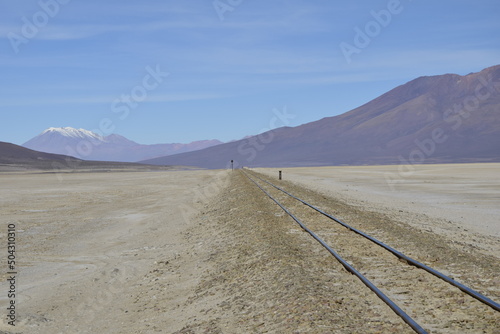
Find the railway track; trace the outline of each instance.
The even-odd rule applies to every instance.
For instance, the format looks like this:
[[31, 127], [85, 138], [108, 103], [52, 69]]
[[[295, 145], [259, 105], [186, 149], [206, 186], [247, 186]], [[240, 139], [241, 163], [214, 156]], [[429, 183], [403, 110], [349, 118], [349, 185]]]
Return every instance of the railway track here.
[[[453, 324], [470, 321], [470, 317], [484, 317], [492, 314], [491, 325], [495, 327], [492, 332], [500, 331], [500, 305], [491, 299], [442, 273], [410, 257], [367, 234], [345, 223], [337, 218], [250, 171], [241, 172], [256, 185], [306, 232], [310, 235], [338, 260], [347, 271], [356, 276], [381, 299], [417, 333], [440, 332], [454, 332]], [[456, 318], [451, 324], [447, 321], [436, 321], [436, 317]], [[457, 326], [456, 331], [464, 328]], [[446, 310], [441, 310], [445, 304]]]

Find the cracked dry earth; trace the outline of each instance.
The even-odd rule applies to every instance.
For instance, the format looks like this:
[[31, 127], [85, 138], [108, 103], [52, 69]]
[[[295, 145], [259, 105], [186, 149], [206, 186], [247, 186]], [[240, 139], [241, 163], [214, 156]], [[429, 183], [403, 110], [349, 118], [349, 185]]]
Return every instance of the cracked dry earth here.
[[[358, 279], [349, 273], [327, 252], [238, 170], [230, 175], [230, 185], [202, 209], [197, 219], [201, 225], [186, 232], [184, 237], [192, 244], [191, 255], [199, 255], [203, 271], [195, 290], [179, 308], [179, 312], [190, 309], [193, 314], [175, 334], [198, 333], [414, 333], [412, 329]], [[401, 264], [394, 256], [374, 249], [381, 260], [375, 263], [375, 271], [371, 270], [366, 248], [371, 247], [362, 241], [339, 237], [346, 232], [315, 216], [307, 208], [284, 198], [278, 198], [335, 249], [370, 279], [430, 333], [499, 333], [500, 314], [428, 274], [420, 274], [421, 270]], [[472, 247], [467, 248], [441, 236], [412, 228], [403, 222], [391, 220], [388, 215], [365, 211], [286, 182], [281, 182], [280, 186], [327, 211], [337, 215], [347, 223], [372, 235], [409, 256], [455, 278], [496, 301], [500, 299], [499, 278], [500, 267], [498, 258], [480, 253]], [[399, 282], [395, 276], [415, 281]], [[389, 263], [391, 270], [380, 267]], [[395, 268], [397, 275], [390, 272]]]

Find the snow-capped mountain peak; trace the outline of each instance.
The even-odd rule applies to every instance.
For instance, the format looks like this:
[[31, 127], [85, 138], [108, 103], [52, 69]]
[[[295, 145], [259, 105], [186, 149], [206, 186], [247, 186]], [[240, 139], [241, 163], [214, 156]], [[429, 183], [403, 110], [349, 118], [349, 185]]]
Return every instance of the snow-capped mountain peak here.
[[51, 127], [40, 134], [42, 135], [52, 133], [56, 133], [65, 137], [73, 138], [78, 139], [91, 139], [95, 140], [104, 141], [103, 137], [91, 131], [90, 131], [83, 129], [77, 129], [70, 127], [63, 127], [59, 128]]
[[83, 129], [77, 129], [70, 127], [52, 127], [47, 129], [37, 136], [23, 144], [24, 147], [34, 150], [49, 153], [68, 155], [87, 160], [134, 162], [179, 153], [197, 150], [216, 145], [222, 143], [216, 140], [194, 142], [187, 144], [166, 144], [142, 145], [117, 134], [112, 134], [104, 137], [94, 132]]

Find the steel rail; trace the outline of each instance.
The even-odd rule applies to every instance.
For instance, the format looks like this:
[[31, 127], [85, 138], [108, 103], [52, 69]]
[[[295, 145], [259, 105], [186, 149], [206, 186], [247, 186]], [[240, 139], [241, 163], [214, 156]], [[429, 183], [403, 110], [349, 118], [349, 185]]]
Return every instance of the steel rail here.
[[253, 176], [281, 191], [287, 195], [295, 199], [325, 216], [335, 221], [350, 230], [362, 236], [380, 246], [384, 248], [409, 264], [424, 270], [452, 285], [458, 288], [462, 291], [497, 311], [500, 311], [500, 304], [496, 302], [476, 291], [458, 282], [446, 275], [422, 263], [411, 258], [389, 246], [365, 233], [345, 223], [339, 219], [310, 204], [268, 181], [263, 179], [256, 175]]
[[301, 226], [301, 228], [313, 237], [317, 241], [330, 253], [338, 260], [347, 271], [356, 276], [371, 290], [381, 299], [417, 333], [422, 334], [427, 334], [427, 332], [396, 304], [380, 290], [370, 281], [346, 261], [327, 244], [312, 231], [308, 228], [294, 215], [254, 180], [244, 172], [242, 173], [259, 188], [296, 222]]

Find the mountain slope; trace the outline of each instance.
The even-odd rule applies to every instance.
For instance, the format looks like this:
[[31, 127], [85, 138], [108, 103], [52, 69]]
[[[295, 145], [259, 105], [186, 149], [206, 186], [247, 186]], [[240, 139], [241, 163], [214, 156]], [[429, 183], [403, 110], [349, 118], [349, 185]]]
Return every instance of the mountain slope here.
[[21, 163], [36, 161], [65, 161], [66, 159], [79, 160], [74, 158], [66, 156], [40, 152], [29, 149], [13, 144], [5, 142], [0, 142], [0, 164]]
[[54, 172], [83, 171], [115, 171], [168, 170], [173, 167], [162, 167], [133, 163], [97, 161], [87, 161], [74, 158], [69, 156], [53, 154], [35, 151], [21, 146], [5, 142], [0, 142], [0, 172], [7, 171], [17, 171], [42, 170]]
[[239, 166], [294, 166], [383, 164], [494, 161], [500, 161], [500, 65], [464, 76], [453, 74], [418, 78], [396, 88], [362, 106], [341, 115], [324, 119], [292, 128], [281, 128], [265, 134], [199, 151], [144, 161], [153, 164], [172, 164], [191, 165], [209, 168], [226, 168], [229, 160], [235, 160]]
[[57, 154], [64, 154], [87, 160], [106, 161], [131, 162], [179, 153], [187, 152], [221, 144], [221, 142], [216, 140], [199, 141], [188, 144], [168, 144], [142, 145], [132, 141], [122, 136], [114, 134], [104, 137], [90, 131], [83, 129], [76, 129], [69, 127], [63, 128], [50, 128], [44, 131], [39, 135], [23, 144], [24, 147], [38, 151]]
[[52, 169], [62, 165], [73, 164], [77, 164], [83, 162], [80, 160], [72, 157], [40, 152], [29, 149], [13, 144], [4, 142], [0, 142], [0, 166], [14, 166], [31, 169], [31, 168], [42, 169]]

